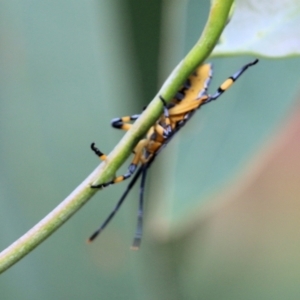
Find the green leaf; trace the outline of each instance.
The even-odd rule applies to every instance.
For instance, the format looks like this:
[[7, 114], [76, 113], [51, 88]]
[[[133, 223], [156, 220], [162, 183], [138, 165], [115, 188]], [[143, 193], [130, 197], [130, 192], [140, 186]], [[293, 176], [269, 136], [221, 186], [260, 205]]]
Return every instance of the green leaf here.
[[296, 0], [288, 0], [284, 1], [278, 0], [273, 1], [247, 0], [236, 1], [236, 7], [232, 18], [221, 37], [220, 44], [214, 49], [213, 56], [244, 54], [249, 54], [272, 57], [294, 56], [300, 54], [300, 2]]

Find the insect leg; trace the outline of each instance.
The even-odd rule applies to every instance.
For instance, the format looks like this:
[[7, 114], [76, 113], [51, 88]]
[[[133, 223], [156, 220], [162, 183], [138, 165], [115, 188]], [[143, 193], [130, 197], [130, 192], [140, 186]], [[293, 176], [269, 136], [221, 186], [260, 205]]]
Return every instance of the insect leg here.
[[92, 143], [91, 146], [92, 151], [102, 160], [105, 160], [107, 156], [98, 149], [95, 145], [95, 143]]
[[[171, 123], [169, 113], [168, 107], [166, 102], [162, 96], [160, 95], [159, 97], [163, 104], [163, 108], [164, 112], [163, 111], [165, 122], [164, 126], [162, 126], [163, 131], [163, 137], [166, 138], [171, 135], [172, 131]], [[157, 124], [157, 126], [161, 126]]]
[[260, 60], [256, 59], [255, 60], [249, 63], [244, 66], [238, 71], [237, 72], [222, 83], [215, 94], [211, 96], [207, 97], [209, 98], [202, 104], [210, 103], [208, 102], [215, 100], [225, 92], [241, 75], [251, 66], [255, 65], [255, 64]]
[[[148, 142], [150, 142], [146, 139], [142, 139], [135, 148], [135, 154], [131, 163], [128, 168], [126, 174], [115, 177], [113, 180], [107, 182], [96, 185], [91, 185], [91, 188], [101, 188], [106, 187], [113, 184], [121, 182], [127, 179], [132, 176], [132, 175], [135, 171], [137, 167], [137, 166], [141, 160], [141, 157], [143, 153], [143, 149]], [[96, 154], [98, 156], [103, 160], [103, 157], [107, 158], [106, 157], [97, 147], [96, 148], [94, 142], [91, 146], [92, 149]]]
[[131, 181], [128, 185], [125, 191], [117, 203], [115, 207], [104, 222], [102, 224], [90, 237], [87, 242], [91, 242], [101, 233], [111, 220], [119, 209], [128, 194], [136, 182], [144, 168], [144, 165], [142, 165], [138, 170], [134, 177], [133, 177]]
[[111, 126], [117, 129], [121, 129], [126, 131], [130, 129], [132, 125], [128, 122], [137, 120], [140, 115], [141, 114], [134, 114], [136, 115], [127, 116], [120, 118], [115, 118], [111, 120]]

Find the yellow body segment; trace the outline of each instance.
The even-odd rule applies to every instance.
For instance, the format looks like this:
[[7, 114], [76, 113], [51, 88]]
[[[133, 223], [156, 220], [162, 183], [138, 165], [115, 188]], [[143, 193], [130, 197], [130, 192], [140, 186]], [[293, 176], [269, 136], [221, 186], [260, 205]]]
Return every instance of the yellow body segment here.
[[194, 99], [193, 101], [185, 101], [169, 109], [170, 118], [172, 119], [173, 116], [185, 114], [189, 112], [198, 108], [208, 97], [206, 96], [202, 96], [202, 97], [198, 99]]
[[123, 124], [122, 125], [121, 129], [127, 131], [132, 127], [132, 124], [125, 123]]
[[114, 183], [118, 183], [123, 181], [124, 180], [124, 176], [122, 175], [120, 176], [119, 176], [114, 179]]
[[190, 75], [188, 79], [188, 83], [190, 84], [190, 88], [184, 89], [180, 91], [184, 94], [184, 98], [180, 101], [174, 99], [170, 102], [177, 104], [169, 109], [169, 113], [171, 122], [171, 127], [174, 129], [177, 123], [184, 119], [187, 114], [197, 109], [206, 101], [208, 97], [207, 92], [208, 85], [212, 75], [212, 68], [211, 64], [205, 64], [199, 66], [195, 71], [195, 72]]
[[121, 118], [122, 122], [130, 122], [131, 121], [131, 117], [129, 116], [125, 116]]
[[99, 157], [99, 158], [103, 161], [107, 159], [107, 156], [104, 154]]
[[228, 89], [233, 83], [234, 82], [233, 79], [229, 78], [220, 86], [220, 88], [223, 92], [224, 91]]

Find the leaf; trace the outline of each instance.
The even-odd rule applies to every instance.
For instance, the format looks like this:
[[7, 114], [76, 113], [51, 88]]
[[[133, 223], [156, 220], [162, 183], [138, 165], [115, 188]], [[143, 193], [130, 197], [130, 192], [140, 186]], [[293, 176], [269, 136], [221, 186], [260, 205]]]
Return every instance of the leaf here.
[[220, 39], [220, 44], [214, 49], [213, 56], [243, 54], [250, 54], [273, 57], [294, 56], [300, 54], [300, 2], [296, 0], [276, 0], [271, 2], [267, 1], [253, 0], [241, 0], [236, 2], [236, 7], [232, 18]]

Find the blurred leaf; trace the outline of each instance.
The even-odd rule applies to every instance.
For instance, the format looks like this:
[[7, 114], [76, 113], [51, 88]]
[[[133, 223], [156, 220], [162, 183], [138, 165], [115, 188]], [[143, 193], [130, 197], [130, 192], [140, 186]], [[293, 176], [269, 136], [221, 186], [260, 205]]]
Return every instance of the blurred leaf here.
[[289, 114], [289, 118], [265, 149], [247, 166], [247, 176], [240, 177], [236, 182], [237, 186], [230, 195], [220, 194], [219, 198], [228, 196], [231, 201], [220, 206], [211, 213], [200, 219], [194, 218], [185, 234], [174, 240], [172, 244], [178, 262], [181, 286], [187, 299], [222, 299], [226, 300], [255, 299], [277, 300], [286, 299], [300, 299], [299, 277], [300, 258], [299, 254], [300, 244], [299, 236], [300, 216], [300, 188], [299, 184], [300, 162], [300, 108], [299, 101], [293, 109], [293, 113]]
[[[104, 152], [109, 152], [123, 134], [110, 128], [109, 122], [112, 117], [136, 111], [133, 102], [139, 102], [139, 110], [142, 106], [137, 80], [138, 74], [132, 47], [131, 25], [127, 12], [127, 3], [123, 1], [91, 1], [69, 0], [63, 2], [37, 1], [29, 2], [4, 0], [0, 2], [0, 106], [0, 114], [1, 216], [2, 232], [0, 242], [2, 250], [23, 234], [56, 206], [96, 167], [99, 161], [91, 152], [89, 146], [94, 140]], [[129, 248], [131, 237], [126, 235], [126, 226], [132, 231], [134, 225], [119, 217], [109, 229], [108, 235], [103, 234], [101, 241], [89, 246], [85, 243], [86, 239], [106, 216], [124, 187], [120, 186], [101, 193], [41, 246], [1, 276], [1, 299], [96, 299], [100, 296], [107, 299], [133, 299], [136, 292], [134, 288], [135, 276], [127, 276], [132, 267]]]
[[[155, 235], [167, 238], [177, 235], [179, 231], [184, 230], [184, 224], [188, 223], [192, 214], [197, 214], [200, 219], [205, 205], [211, 206], [215, 204], [214, 199], [227, 199], [227, 193], [236, 183], [235, 179], [243, 175], [244, 168], [260, 149], [275, 133], [277, 127], [289, 108], [294, 102], [293, 96], [299, 83], [299, 73], [300, 63], [297, 59], [270, 61], [261, 58], [260, 63], [249, 70], [217, 101], [200, 109], [157, 159], [156, 163], [152, 168], [152, 173], [161, 175], [151, 185], [151, 201], [155, 201], [151, 223], [155, 231]], [[214, 70], [213, 79], [209, 90], [210, 94], [228, 77], [253, 58], [236, 58], [218, 59], [214, 61]], [[183, 39], [185, 44], [192, 44], [191, 37], [195, 27], [195, 20], [194, 16], [201, 6], [200, 2], [192, 1], [186, 10], [189, 17], [184, 31], [179, 37]], [[174, 27], [178, 26], [175, 18], [168, 18], [168, 27], [172, 33]], [[172, 61], [172, 55], [179, 57], [178, 53], [170, 53], [168, 62]], [[178, 47], [174, 39], [174, 44], [169, 44], [168, 49]], [[243, 39], [243, 32], [237, 32], [238, 39]], [[169, 68], [166, 62], [161, 68]], [[247, 26], [252, 30], [250, 22]], [[217, 195], [224, 195], [224, 197], [217, 197]], [[238, 15], [238, 9], [234, 15]]]
[[213, 56], [243, 54], [249, 54], [273, 57], [291, 56], [300, 54], [300, 2], [297, 0], [276, 0], [271, 2], [266, 0], [265, 1], [257, 0], [237, 0], [236, 7], [232, 18], [221, 37], [220, 44], [214, 49]]

